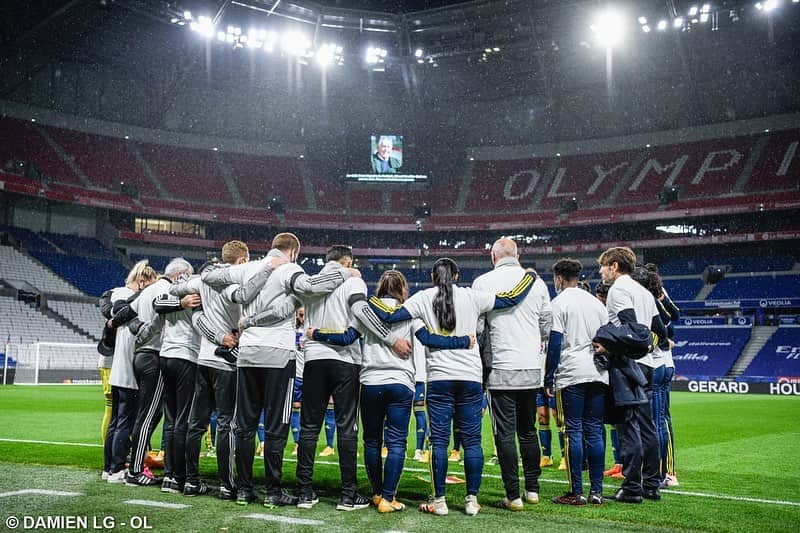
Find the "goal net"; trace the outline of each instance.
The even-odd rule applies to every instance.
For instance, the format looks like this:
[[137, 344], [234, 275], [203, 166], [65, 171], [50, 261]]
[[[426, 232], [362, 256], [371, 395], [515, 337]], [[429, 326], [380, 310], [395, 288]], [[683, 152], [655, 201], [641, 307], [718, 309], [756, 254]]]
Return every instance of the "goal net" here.
[[24, 384], [76, 384], [99, 383], [99, 376], [97, 368], [99, 356], [96, 344], [78, 344], [68, 343], [38, 342], [28, 344], [10, 343], [5, 346], [6, 356], [0, 369], [0, 379], [4, 379], [5, 383]]

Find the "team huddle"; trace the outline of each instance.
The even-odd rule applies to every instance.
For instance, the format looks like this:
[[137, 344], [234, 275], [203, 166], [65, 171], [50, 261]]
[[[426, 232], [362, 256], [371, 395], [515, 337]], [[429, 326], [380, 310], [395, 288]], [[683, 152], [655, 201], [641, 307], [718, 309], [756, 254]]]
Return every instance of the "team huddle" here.
[[[279, 233], [266, 257], [251, 262], [246, 244], [232, 240], [222, 247], [220, 260], [207, 262], [196, 272], [184, 258], [172, 259], [161, 276], [144, 260], [135, 265], [122, 286], [107, 291], [99, 302], [106, 321], [100, 345], [100, 369], [107, 401], [103, 478], [110, 483], [160, 486], [162, 491], [193, 496], [211, 493], [199, 473], [200, 444], [215, 413], [219, 498], [245, 505], [259, 500], [252, 476], [256, 454], [263, 456], [267, 507], [295, 506], [307, 510], [319, 502], [312, 483], [319, 431], [335, 424], [342, 491], [336, 510], [349, 511], [374, 506], [382, 513], [404, 510], [397, 493], [405, 462], [411, 413], [415, 414], [418, 438], [414, 458], [431, 463], [431, 498], [419, 505], [420, 512], [447, 516], [446, 489], [451, 435], [461, 443], [466, 481], [465, 513], [476, 516], [484, 463], [481, 435], [483, 412], [488, 408], [505, 494], [497, 506], [514, 511], [539, 502], [541, 467], [553, 464], [549, 444], [540, 439], [551, 406], [563, 436], [563, 457], [571, 490], [552, 501], [570, 505], [603, 504], [603, 474], [625, 478], [613, 500], [628, 503], [660, 499], [659, 487], [676, 485], [668, 388], [673, 375], [671, 327], [679, 312], [664, 290], [655, 266], [639, 267], [630, 248], [610, 248], [599, 257], [601, 279], [596, 296], [581, 287], [581, 262], [562, 258], [552, 267], [557, 296], [551, 301], [545, 282], [532, 270], [521, 267], [515, 242], [502, 237], [491, 247], [492, 270], [478, 277], [470, 287], [459, 286], [459, 266], [448, 257], [436, 260], [431, 270], [432, 287], [410, 296], [406, 278], [396, 270], [384, 271], [371, 297], [347, 246], [331, 246], [321, 272], [309, 276], [297, 263], [301, 243], [292, 233]], [[164, 476], [156, 477], [148, 467], [149, 441], [163, 414]], [[284, 452], [290, 432], [296, 439], [296, 491], [287, 490], [282, 482]], [[357, 493], [358, 431], [361, 435], [371, 498]], [[615, 466], [605, 473], [606, 424], [611, 424]], [[589, 469], [589, 497], [584, 496], [582, 471]], [[524, 489], [520, 487], [519, 460], [523, 466]]]

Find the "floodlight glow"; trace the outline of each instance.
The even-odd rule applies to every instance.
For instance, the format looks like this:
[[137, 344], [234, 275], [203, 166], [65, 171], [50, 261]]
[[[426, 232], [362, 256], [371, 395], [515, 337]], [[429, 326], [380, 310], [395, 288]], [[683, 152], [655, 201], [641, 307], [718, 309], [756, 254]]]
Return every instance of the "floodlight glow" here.
[[179, 19], [176, 17], [172, 17], [170, 20], [170, 22], [174, 24], [179, 22]]
[[590, 28], [594, 34], [596, 39], [603, 45], [609, 48], [619, 44], [622, 40], [624, 32], [624, 20], [620, 14], [614, 11], [606, 11], [599, 15]]
[[646, 17], [642, 16], [641, 15], [638, 19], [638, 21], [641, 25], [645, 25], [647, 24], [647, 20]]
[[657, 25], [657, 29], [661, 31], [665, 30], [667, 27], [667, 21], [665, 20], [660, 20]]
[[690, 7], [688, 14], [690, 17], [694, 17], [698, 12], [698, 8], [697, 6], [694, 6]]
[[263, 40], [264, 41], [263, 48], [266, 52], [273, 52], [275, 48], [278, 38], [277, 32], [271, 31], [264, 31]]
[[343, 47], [333, 43], [325, 43], [316, 51], [316, 59], [318, 64], [323, 68], [333, 64], [341, 65], [344, 63], [343, 52]]
[[674, 28], [678, 28], [682, 27], [684, 23], [684, 19], [681, 17], [679, 17], [673, 20], [673, 26]]
[[281, 40], [281, 47], [284, 52], [290, 55], [300, 56], [306, 55], [311, 44], [307, 37], [301, 33], [296, 31], [284, 33]]
[[383, 63], [388, 54], [387, 50], [379, 47], [368, 47], [366, 55], [366, 60], [367, 64], [373, 64]]
[[417, 63], [420, 64], [424, 64], [424, 59], [419, 58], [421, 59], [417, 59]]
[[191, 20], [193, 19], [192, 15], [190, 11], [184, 11], [183, 16], [184, 19], [187, 20]]
[[757, 2], [755, 5], [755, 6], [758, 10], [762, 10], [763, 8], [763, 4], [761, 2]]
[[417, 48], [414, 53], [414, 55], [416, 58], [420, 58], [422, 57], [424, 52], [423, 51], [421, 48]]
[[645, 33], [649, 33], [651, 30], [650, 26], [646, 24], [642, 26], [642, 31]]
[[494, 52], [499, 52], [500, 50], [500, 48], [499, 47], [495, 47], [491, 50]]
[[769, 12], [773, 10], [778, 7], [779, 3], [780, 3], [779, 0], [767, 0], [764, 4], [764, 11]]
[[247, 44], [248, 48], [254, 48], [259, 49], [263, 46], [264, 42], [263, 34], [267, 32], [251, 29], [248, 34]]
[[197, 21], [190, 24], [190, 28], [203, 36], [207, 38], [212, 38], [215, 34], [214, 30], [214, 26], [211, 18], [204, 16], [200, 16]]
[[226, 33], [221, 31], [217, 32], [217, 39], [222, 42], [225, 42], [226, 38]]
[[486, 53], [487, 53], [487, 54], [492, 52], [492, 49], [491, 48], [487, 48], [483, 51]]
[[709, 13], [711, 8], [710, 4], [707, 3], [702, 5], [701, 13]]
[[701, 13], [700, 18], [700, 22], [703, 23], [707, 22], [709, 19], [709, 14], [707, 13]]

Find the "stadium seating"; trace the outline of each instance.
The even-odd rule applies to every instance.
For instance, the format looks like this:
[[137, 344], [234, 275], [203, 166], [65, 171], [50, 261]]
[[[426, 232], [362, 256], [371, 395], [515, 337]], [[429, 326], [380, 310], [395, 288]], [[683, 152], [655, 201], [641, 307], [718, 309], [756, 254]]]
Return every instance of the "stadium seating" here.
[[756, 141], [755, 137], [741, 137], [657, 147], [647, 150], [645, 157], [618, 200], [625, 204], [646, 203], [656, 203], [663, 186], [674, 185], [679, 189], [679, 197], [683, 199], [713, 197], [720, 194], [728, 194], [732, 192], [737, 179], [744, 168], [748, 155]]
[[698, 293], [702, 288], [704, 284], [702, 280], [698, 278], [694, 279], [671, 279], [667, 278], [662, 281], [671, 299], [675, 301], [684, 300], [693, 300]]
[[48, 252], [32, 252], [32, 255], [60, 275], [90, 295], [97, 296], [109, 288], [119, 286], [124, 280], [127, 275], [127, 270], [118, 261], [111, 259], [101, 259], [77, 256]]
[[165, 188], [173, 197], [188, 200], [197, 200], [212, 203], [230, 205], [232, 201], [230, 192], [222, 176], [222, 172], [214, 158], [214, 152], [207, 150], [199, 150], [190, 148], [142, 143], [139, 145], [142, 155]]
[[800, 275], [756, 275], [747, 277], [727, 277], [716, 285], [709, 295], [709, 299], [752, 298], [772, 298], [795, 297], [800, 296]]
[[673, 350], [673, 358], [675, 363], [676, 375], [685, 378], [724, 376], [730, 369], [751, 337], [751, 328], [734, 326], [693, 327], [685, 327], [675, 326], [675, 346]]
[[[800, 129], [669, 145], [573, 155], [475, 161], [464, 191], [466, 202], [462, 213], [458, 201], [463, 179], [457, 175], [432, 180], [427, 190], [386, 189], [391, 193], [391, 213], [383, 214], [382, 191], [353, 188], [347, 190], [328, 176], [310, 178], [320, 223], [332, 229], [342, 224], [364, 224], [384, 223], [412, 225], [414, 207], [427, 202], [434, 214], [426, 223], [426, 230], [500, 228], [515, 224], [527, 226], [581, 225], [650, 218], [662, 187], [671, 183], [679, 188], [679, 201], [662, 208], [674, 218], [683, 212], [718, 214], [727, 209], [747, 210], [763, 205], [767, 209], [785, 209], [800, 204], [800, 195], [796, 192], [798, 157], [791, 157]], [[23, 194], [138, 213], [225, 222], [256, 221], [267, 226], [279, 223], [266, 207], [270, 197], [279, 195], [292, 221], [308, 218], [309, 208], [299, 162], [294, 156], [260, 156], [143, 142], [72, 131], [5, 117], [0, 124], [0, 163], [14, 159], [34, 160], [49, 178], [43, 182], [9, 174], [4, 188]], [[224, 180], [226, 168], [249, 210], [221, 207], [232, 205], [232, 194]], [[138, 185], [142, 197], [137, 201], [119, 192], [119, 181], [124, 180]], [[579, 211], [561, 217], [561, 201], [574, 197], [578, 200]], [[155, 175], [152, 179], [128, 148], [136, 146]], [[86, 187], [66, 162], [70, 159], [84, 172], [91, 186]], [[44, 139], [43, 132], [61, 147], [57, 151]], [[171, 200], [160, 197], [159, 181]], [[341, 218], [349, 204], [347, 220]]]
[[341, 213], [345, 210], [346, 206], [345, 190], [340, 182], [320, 177], [312, 177], [312, 182], [313, 190], [316, 201], [317, 208], [324, 211], [329, 211]]
[[36, 130], [33, 124], [6, 117], [0, 117], [0, 165], [4, 165], [10, 160], [20, 160], [34, 164], [49, 181], [79, 184], [80, 180], [68, 165], [63, 161], [59, 155]]
[[710, 265], [731, 265], [733, 273], [761, 272], [784, 271], [792, 269], [796, 260], [792, 257], [787, 255], [762, 255], [760, 256], [730, 256], [699, 257], [688, 259], [671, 259], [659, 265], [659, 271], [662, 276], [679, 275], [700, 274]]
[[800, 141], [800, 131], [792, 130], [781, 132], [776, 132], [770, 135], [768, 142], [761, 156], [755, 166], [752, 174], [746, 185], [748, 191], [796, 190], [798, 186], [798, 174], [800, 174], [800, 159], [796, 156], [786, 161], [787, 155], [793, 143]]
[[151, 180], [147, 177], [142, 167], [129, 151], [126, 144], [130, 142], [116, 137], [103, 136], [57, 128], [48, 128], [48, 132], [55, 142], [64, 148], [94, 186], [113, 191], [118, 191], [122, 182], [136, 185], [141, 196], [152, 196], [157, 195], [157, 191]]
[[302, 209], [307, 207], [303, 183], [298, 163], [295, 158], [283, 157], [263, 157], [244, 154], [224, 153], [221, 157], [230, 170], [241, 196], [246, 204], [252, 207], [261, 208], [265, 207], [272, 196], [279, 196], [287, 208], [293, 209], [297, 208]]
[[17, 239], [23, 248], [30, 251], [32, 250], [50, 252], [56, 252], [57, 250], [52, 243], [46, 240], [40, 235], [28, 229], [9, 226], [0, 226], [0, 233], [9, 233]]
[[541, 209], [560, 209], [562, 200], [576, 198], [581, 208], [591, 208], [605, 204], [611, 195], [616, 184], [622, 179], [637, 153], [628, 151], [608, 154], [592, 154], [561, 157], [558, 161], [559, 165], [553, 180], [539, 204]]
[[777, 378], [782, 377], [800, 377], [800, 326], [780, 326], [759, 352], [744, 372], [744, 376]]
[[[0, 279], [11, 279], [24, 280], [43, 292], [60, 294], [81, 295], [80, 291], [59, 277], [49, 270], [19, 251], [7, 246], [0, 246]], [[54, 252], [33, 252], [47, 254]]]
[[66, 301], [47, 299], [47, 307], [76, 326], [99, 340], [100, 335], [103, 327], [103, 318], [97, 305], [92, 303]]
[[524, 160], [496, 161], [476, 161], [473, 168], [473, 175], [469, 192], [467, 198], [466, 207], [467, 211], [482, 212], [496, 212], [506, 210], [524, 210], [532, 205], [534, 192], [541, 183], [549, 164], [548, 159], [538, 158]]
[[[381, 190], [360, 190], [356, 188], [350, 188], [347, 192], [350, 198], [351, 211], [379, 214], [382, 210], [383, 204], [383, 194]], [[413, 210], [408, 213], [413, 212]]]
[[90, 343], [92, 340], [75, 332], [31, 306], [25, 303], [9, 297], [0, 297], [0, 333], [4, 339], [10, 338], [12, 343], [54, 342], [75, 343]]
[[101, 243], [97, 239], [72, 235], [68, 235], [53, 233], [43, 233], [42, 236], [55, 245], [62, 251], [69, 254], [89, 256], [103, 258], [113, 259], [113, 253]]

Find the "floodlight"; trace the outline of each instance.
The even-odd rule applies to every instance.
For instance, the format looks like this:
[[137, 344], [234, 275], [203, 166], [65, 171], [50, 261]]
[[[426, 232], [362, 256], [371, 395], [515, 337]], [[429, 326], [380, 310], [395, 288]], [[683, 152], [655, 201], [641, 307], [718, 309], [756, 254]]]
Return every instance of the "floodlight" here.
[[701, 13], [700, 18], [700, 22], [703, 23], [707, 22], [709, 19], [709, 14], [707, 13]]
[[416, 58], [420, 58], [422, 57], [424, 52], [423, 51], [421, 48], [417, 48], [414, 53], [414, 55]]
[[487, 48], [483, 51], [486, 53], [487, 53], [487, 54], [492, 52], [492, 49], [491, 48]]
[[702, 5], [701, 13], [709, 13], [711, 8], [710, 4], [707, 3]]
[[649, 33], [651, 30], [650, 26], [646, 24], [642, 26], [642, 31], [645, 33]]
[[661, 31], [665, 30], [667, 26], [667, 21], [665, 20], [660, 20], [657, 25], [657, 29]]
[[780, 3], [779, 0], [768, 0], [763, 4], [764, 8], [764, 11], [769, 12], [777, 8]]
[[207, 38], [211, 38], [215, 35], [214, 29], [214, 25], [210, 17], [204, 16], [200, 16], [195, 24], [194, 21], [190, 26], [191, 29], [199, 33], [203, 36]]
[[690, 17], [694, 17], [698, 12], [698, 7], [696, 6], [691, 6], [689, 10], [688, 14]]
[[333, 43], [325, 43], [316, 51], [316, 59], [318, 64], [323, 68], [333, 64], [343, 65], [343, 47]]
[[368, 47], [366, 55], [366, 62], [373, 65], [380, 63], [384, 63], [386, 57], [388, 53], [386, 49], [378, 47]]
[[609, 10], [601, 13], [595, 21], [590, 27], [599, 43], [609, 48], [621, 43], [624, 32], [624, 19], [618, 12]]
[[495, 47], [491, 50], [494, 52], [499, 52], [500, 50], [500, 48], [499, 47]]
[[678, 17], [674, 19], [673, 23], [673, 27], [676, 28], [680, 28], [682, 27], [684, 23], [684, 19], [682, 17]]
[[296, 31], [292, 31], [283, 34], [281, 41], [281, 47], [284, 52], [290, 55], [299, 56], [303, 56], [307, 53], [311, 43], [302, 33]]
[[183, 18], [186, 20], [192, 20], [193, 18], [193, 17], [190, 11], [184, 11], [183, 14]]
[[641, 25], [645, 25], [647, 24], [647, 20], [646, 17], [642, 16], [641, 15], [638, 19], [638, 21]]

